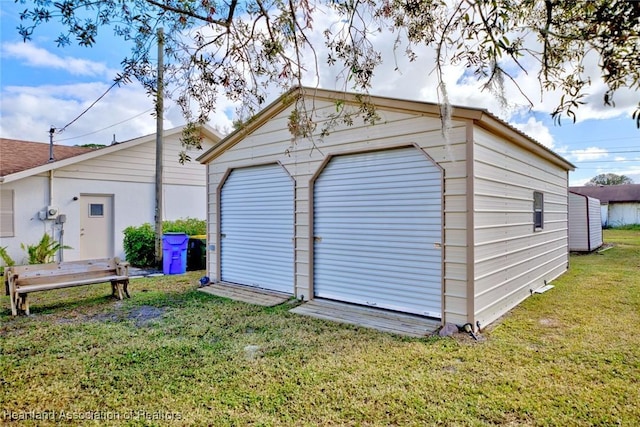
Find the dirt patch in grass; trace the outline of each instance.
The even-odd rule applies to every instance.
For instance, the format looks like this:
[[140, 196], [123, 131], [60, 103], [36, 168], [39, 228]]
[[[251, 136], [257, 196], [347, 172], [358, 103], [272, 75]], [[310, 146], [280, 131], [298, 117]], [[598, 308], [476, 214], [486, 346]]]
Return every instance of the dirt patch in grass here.
[[151, 322], [163, 316], [165, 309], [146, 305], [136, 307], [130, 311], [127, 317], [135, 321], [135, 325], [138, 327], [146, 326]]
[[120, 322], [132, 320], [136, 327], [143, 327], [148, 325], [157, 319], [161, 319], [166, 311], [166, 307], [158, 307], [147, 305], [136, 306], [132, 308], [124, 308], [120, 302], [114, 304], [112, 309], [105, 311], [93, 313], [71, 313], [65, 316], [56, 318], [55, 321], [58, 324], [78, 324], [88, 322]]

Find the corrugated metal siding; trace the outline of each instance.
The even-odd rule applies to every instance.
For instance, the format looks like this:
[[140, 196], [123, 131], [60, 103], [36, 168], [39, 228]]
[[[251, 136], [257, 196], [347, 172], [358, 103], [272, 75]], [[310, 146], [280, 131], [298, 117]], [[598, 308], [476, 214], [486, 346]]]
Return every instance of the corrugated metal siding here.
[[618, 202], [614, 203], [610, 202], [608, 206], [608, 225], [613, 227], [631, 224], [640, 224], [640, 203], [631, 202], [629, 203], [624, 203]]
[[569, 249], [572, 251], [590, 251], [589, 242], [590, 225], [588, 221], [588, 202], [587, 197], [569, 192]]
[[[208, 188], [209, 242], [215, 242], [218, 234], [217, 199], [218, 186], [228, 169], [279, 161], [296, 180], [295, 220], [295, 276], [296, 296], [306, 299], [310, 298], [312, 269], [310, 233], [310, 181], [328, 154], [337, 155], [362, 150], [383, 149], [404, 144], [414, 143], [421, 147], [444, 171], [446, 182], [444, 193], [445, 218], [444, 229], [447, 236], [444, 243], [444, 278], [445, 282], [443, 315], [446, 321], [463, 324], [467, 318], [467, 281], [466, 262], [467, 244], [465, 222], [467, 212], [466, 195], [467, 168], [466, 163], [466, 122], [453, 121], [449, 136], [449, 144], [445, 143], [441, 133], [441, 123], [437, 117], [429, 117], [404, 111], [378, 110], [381, 120], [376, 126], [367, 126], [357, 120], [352, 126], [340, 125], [315, 146], [307, 140], [299, 140], [292, 144], [287, 122], [292, 109], [285, 109], [208, 165]], [[335, 112], [335, 103], [317, 101], [308, 107], [314, 110], [318, 121]], [[218, 248], [213, 247], [208, 256], [210, 277], [219, 279]]]
[[[599, 200], [588, 196], [589, 222], [590, 244], [590, 250], [594, 250], [602, 246], [603, 242], [602, 224], [600, 204]], [[640, 208], [638, 210], [640, 213]]]
[[608, 211], [609, 205], [607, 204], [605, 205], [601, 205], [600, 207], [602, 222], [602, 227], [604, 227], [608, 226]]
[[442, 266], [441, 170], [415, 148], [400, 149], [334, 157], [320, 175], [314, 186], [314, 288], [316, 296], [436, 317], [441, 317]]
[[[475, 318], [485, 325], [498, 318], [530, 295], [530, 290], [536, 289], [566, 271], [568, 260], [568, 219], [567, 172], [528, 151], [482, 129], [474, 128], [474, 189], [475, 223], [474, 233], [475, 245], [474, 254]], [[533, 231], [533, 191], [543, 192], [544, 198], [544, 228], [540, 231]]]
[[288, 293], [293, 293], [293, 275], [294, 263], [293, 259], [294, 209], [292, 179], [280, 165], [267, 165], [233, 170], [222, 187], [220, 204], [221, 220], [221, 279], [224, 281], [263, 288]]
[[573, 193], [569, 193], [569, 249], [572, 251], [592, 251], [600, 247], [603, 243], [602, 236], [601, 213], [600, 204], [599, 200], [586, 196]]

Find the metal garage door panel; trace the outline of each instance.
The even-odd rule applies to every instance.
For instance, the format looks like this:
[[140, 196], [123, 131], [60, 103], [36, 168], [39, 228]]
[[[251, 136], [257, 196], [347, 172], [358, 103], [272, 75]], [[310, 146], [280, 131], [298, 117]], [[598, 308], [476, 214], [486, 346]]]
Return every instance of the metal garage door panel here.
[[362, 154], [339, 156], [332, 159], [316, 181], [314, 191], [314, 292], [316, 296], [435, 317], [441, 317], [442, 252], [440, 248], [442, 229], [442, 182], [440, 169], [415, 147]]
[[293, 181], [279, 164], [255, 167], [235, 169], [230, 173], [221, 190], [221, 240], [221, 277], [223, 281], [247, 285], [288, 293], [293, 293], [293, 246], [294, 220]]

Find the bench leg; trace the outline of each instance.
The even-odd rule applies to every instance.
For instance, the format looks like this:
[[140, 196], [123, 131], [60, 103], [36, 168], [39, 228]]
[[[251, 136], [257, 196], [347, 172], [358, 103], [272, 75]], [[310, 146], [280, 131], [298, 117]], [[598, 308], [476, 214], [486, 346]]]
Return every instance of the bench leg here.
[[27, 297], [28, 297], [28, 294], [17, 294], [16, 296], [17, 310], [22, 312], [28, 316], [29, 315], [30, 315], [29, 305]]
[[127, 298], [131, 298], [130, 297], [128, 290], [128, 281], [113, 281], [111, 282], [112, 288], [112, 296], [113, 296], [121, 300], [123, 300], [125, 294]]
[[12, 293], [10, 296], [11, 307], [12, 313], [13, 316], [17, 316], [17, 293]]
[[120, 300], [124, 299], [123, 298], [120, 282], [114, 281], [111, 282], [112, 290], [112, 296]]

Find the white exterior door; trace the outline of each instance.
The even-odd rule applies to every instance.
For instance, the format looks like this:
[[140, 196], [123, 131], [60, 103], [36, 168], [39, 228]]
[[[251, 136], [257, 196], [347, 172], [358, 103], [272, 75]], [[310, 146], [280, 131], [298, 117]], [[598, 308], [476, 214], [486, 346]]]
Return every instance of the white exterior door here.
[[90, 259], [110, 257], [114, 257], [114, 229], [113, 206], [113, 195], [90, 195], [82, 194], [80, 198], [80, 255], [82, 259]]
[[442, 171], [417, 148], [404, 148], [369, 153], [339, 156], [331, 159], [314, 184], [314, 271], [313, 282], [314, 296], [434, 317], [441, 317], [442, 283]]
[[232, 171], [222, 186], [220, 196], [220, 263], [222, 281], [252, 286], [287, 293], [293, 293], [294, 285], [294, 250], [293, 246], [294, 224], [294, 187], [293, 180], [281, 166], [275, 165], [241, 168]]

